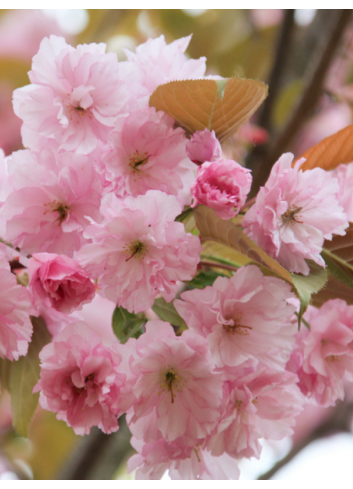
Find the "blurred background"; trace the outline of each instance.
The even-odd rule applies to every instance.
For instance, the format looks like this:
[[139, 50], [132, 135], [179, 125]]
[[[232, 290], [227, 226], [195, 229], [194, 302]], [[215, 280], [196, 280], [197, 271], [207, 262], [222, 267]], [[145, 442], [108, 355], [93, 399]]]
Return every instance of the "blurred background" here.
[[[14, 115], [12, 107], [12, 91], [29, 83], [27, 72], [43, 38], [52, 34], [62, 36], [72, 45], [95, 42], [106, 42], [108, 51], [117, 52], [119, 62], [127, 59], [123, 48], [131, 50], [148, 39], [164, 35], [167, 42], [193, 34], [187, 53], [192, 58], [207, 57], [208, 74], [218, 74], [224, 77], [237, 76], [261, 80], [269, 83], [269, 96], [262, 108], [223, 148], [229, 156], [253, 169], [255, 185], [263, 184], [280, 151], [290, 150], [297, 156], [323, 139], [352, 123], [353, 91], [353, 22], [350, 10], [219, 10], [215, 9], [119, 10], [52, 9], [48, 10], [0, 10], [0, 147], [8, 154], [22, 148], [20, 129], [21, 121]], [[118, 433], [108, 436], [95, 429], [86, 438], [77, 437], [65, 423], [57, 421], [54, 414], [38, 408], [31, 426], [29, 439], [20, 438], [12, 429], [10, 398], [3, 388], [0, 395], [0, 479], [123, 479], [134, 478], [126, 472], [126, 461], [133, 453], [129, 445], [129, 434], [123, 419]], [[276, 443], [265, 443], [261, 460], [240, 461], [242, 479], [270, 478], [312, 481], [353, 481], [350, 464], [353, 454], [352, 418], [353, 402], [353, 386], [347, 386], [346, 400], [334, 408], [324, 409], [308, 406], [298, 420], [294, 436]], [[284, 462], [277, 462], [285, 456]]]

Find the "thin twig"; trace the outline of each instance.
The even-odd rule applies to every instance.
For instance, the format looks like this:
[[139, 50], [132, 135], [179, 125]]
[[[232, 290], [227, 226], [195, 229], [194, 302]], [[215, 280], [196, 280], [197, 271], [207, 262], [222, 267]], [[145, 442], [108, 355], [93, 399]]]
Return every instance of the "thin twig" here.
[[352, 414], [353, 408], [353, 403], [347, 402], [338, 402], [331, 416], [327, 419], [326, 419], [306, 437], [294, 446], [290, 452], [282, 459], [273, 466], [270, 470], [258, 477], [258, 480], [269, 480], [283, 467], [291, 461], [297, 454], [311, 443], [316, 440], [333, 435], [334, 434], [342, 432], [350, 433], [351, 431]]
[[[286, 9], [285, 16], [281, 26], [275, 48], [275, 52], [274, 59], [268, 81], [269, 89], [269, 93], [259, 113], [259, 117], [256, 124], [265, 129], [271, 135], [273, 131], [272, 122], [273, 109], [282, 85], [283, 76], [286, 68], [292, 43], [294, 27], [294, 9]], [[268, 144], [255, 146], [249, 156], [247, 160], [246, 166], [252, 170], [256, 174], [268, 150]]]
[[258, 190], [266, 181], [270, 173], [272, 166], [283, 152], [287, 149], [288, 145], [301, 128], [304, 123], [315, 107], [321, 95], [324, 81], [334, 55], [338, 47], [345, 30], [351, 18], [352, 9], [340, 10], [337, 15], [337, 19], [328, 35], [323, 41], [318, 48], [319, 52], [306, 78], [305, 89], [282, 133], [276, 139], [262, 163], [258, 173], [255, 175], [251, 192], [251, 196], [256, 194]]
[[274, 61], [273, 64], [268, 82], [269, 88], [269, 93], [264, 103], [257, 122], [258, 125], [269, 131], [271, 130], [272, 123], [271, 122], [274, 104], [277, 98], [281, 86], [282, 76], [286, 66], [286, 62], [288, 62], [288, 55], [290, 48], [294, 25], [294, 17], [295, 9], [285, 9], [285, 16], [281, 26], [280, 31], [276, 45]]

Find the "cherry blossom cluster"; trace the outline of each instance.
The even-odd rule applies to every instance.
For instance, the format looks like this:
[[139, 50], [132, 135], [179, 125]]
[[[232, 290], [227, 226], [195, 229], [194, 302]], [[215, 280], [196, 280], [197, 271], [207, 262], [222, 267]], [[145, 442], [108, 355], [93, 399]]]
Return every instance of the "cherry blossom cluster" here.
[[[321, 253], [324, 241], [343, 234], [353, 218], [352, 165], [342, 165], [331, 173], [319, 168], [302, 172], [300, 160], [293, 166], [293, 154], [284, 154], [274, 166], [266, 185], [260, 189], [255, 203], [246, 200], [252, 183], [251, 171], [225, 156], [214, 131], [197, 131], [189, 137], [172, 117], [149, 106], [149, 97], [159, 85], [175, 80], [204, 78], [205, 59], [187, 59], [184, 53], [191, 38], [184, 38], [167, 45], [163, 36], [142, 44], [122, 62], [102, 44], [70, 46], [60, 36], [43, 39], [29, 74], [30, 84], [14, 91], [14, 113], [22, 120], [22, 136], [24, 148], [6, 157], [0, 151], [0, 357], [12, 361], [27, 353], [33, 330], [30, 316], [42, 316], [53, 340], [40, 351], [41, 373], [33, 392], [40, 392], [40, 404], [74, 429], [76, 434], [86, 435], [94, 425], [109, 434], [119, 429], [118, 418], [125, 412], [136, 454], [127, 463], [138, 479], [160, 479], [167, 470], [171, 479], [238, 479], [237, 459], [261, 456], [261, 439], [278, 440], [292, 434], [297, 417], [307, 402], [328, 407], [344, 397], [344, 381], [353, 381], [353, 307], [338, 299], [329, 301], [318, 310], [310, 305], [303, 319], [308, 326], [298, 331], [298, 302], [289, 284], [278, 278], [266, 275], [255, 265], [245, 266], [203, 288], [187, 287], [197, 272], [203, 249], [197, 232], [186, 232], [182, 215], [199, 205], [209, 206], [222, 221], [240, 215], [245, 234], [289, 271], [309, 275], [308, 259], [325, 266]], [[103, 315], [112, 305], [147, 321], [125, 342], [120, 342], [104, 324]], [[156, 297], [173, 304], [186, 328], [179, 329], [160, 319], [147, 320]]]

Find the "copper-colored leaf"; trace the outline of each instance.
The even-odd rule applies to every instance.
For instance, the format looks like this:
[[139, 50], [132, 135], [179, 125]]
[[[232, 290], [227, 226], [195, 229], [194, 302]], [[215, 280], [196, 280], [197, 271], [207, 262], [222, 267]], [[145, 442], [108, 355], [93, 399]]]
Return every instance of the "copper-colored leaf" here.
[[223, 142], [233, 135], [238, 129], [242, 125], [247, 121], [260, 105], [267, 95], [268, 88], [264, 83], [248, 79], [234, 78], [220, 80], [191, 80], [173, 81], [158, 87], [150, 98], [150, 105], [169, 114], [190, 134], [196, 131], [205, 129], [214, 130], [219, 140]]
[[311, 148], [302, 155], [302, 157], [306, 158], [306, 162], [300, 167], [304, 170], [312, 169], [318, 167], [322, 168], [327, 171], [333, 170], [335, 168], [340, 164], [345, 163], [349, 163], [353, 161], [353, 125], [350, 125], [331, 136], [326, 138], [316, 145]]

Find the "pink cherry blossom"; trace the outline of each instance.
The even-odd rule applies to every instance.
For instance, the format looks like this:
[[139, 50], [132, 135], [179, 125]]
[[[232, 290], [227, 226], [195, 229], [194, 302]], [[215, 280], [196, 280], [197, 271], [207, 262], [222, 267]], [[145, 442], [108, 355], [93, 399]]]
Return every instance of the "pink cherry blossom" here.
[[329, 173], [319, 168], [303, 172], [299, 169], [304, 160], [299, 160], [292, 169], [293, 154], [288, 153], [283, 155], [273, 167], [269, 178], [265, 186], [260, 189], [255, 203], [246, 214], [243, 220], [244, 232], [272, 257], [276, 259], [290, 271], [308, 275], [310, 270], [304, 259], [311, 259], [324, 268], [325, 263], [320, 254], [322, 250], [324, 239], [332, 239], [333, 234], [344, 235], [348, 224], [347, 217], [337, 199], [338, 181]]
[[264, 438], [270, 440], [279, 440], [294, 433], [292, 428], [295, 424], [295, 419], [302, 410], [304, 398], [297, 387], [298, 377], [290, 372], [282, 371], [274, 371], [265, 366], [253, 364], [244, 368], [233, 367], [226, 369], [227, 381], [224, 385], [225, 408], [222, 417], [207, 444], [208, 449], [216, 456], [226, 453], [234, 457], [254, 457], [259, 458], [262, 448], [259, 439]]
[[[133, 416], [130, 423], [132, 427], [135, 422], [141, 420], [140, 427], [141, 431], [139, 438], [145, 439], [148, 433], [150, 438], [156, 438], [162, 437], [168, 442], [172, 442], [180, 437], [187, 436], [190, 444], [195, 444], [209, 433], [215, 427], [220, 415], [218, 408], [221, 402], [222, 388], [222, 381], [220, 375], [213, 373], [214, 366], [209, 357], [207, 342], [203, 338], [188, 331], [184, 332], [181, 337], [177, 337], [169, 323], [156, 320], [147, 323], [145, 333], [136, 340], [130, 339], [126, 346], [131, 349], [135, 347], [135, 352], [131, 352], [129, 362], [131, 374], [134, 379], [132, 386], [132, 392], [135, 398], [132, 407]], [[152, 434], [150, 427], [154, 417], [156, 428]], [[143, 417], [149, 418], [143, 423]]]
[[10, 266], [5, 256], [1, 251], [0, 256], [0, 358], [7, 358], [12, 361], [17, 359], [22, 355], [26, 355], [28, 349], [28, 345], [31, 339], [33, 328], [30, 320], [30, 316], [33, 312], [29, 293], [25, 287], [17, 284], [16, 276], [10, 270]]
[[179, 440], [169, 443], [162, 439], [152, 443], [144, 443], [136, 438], [132, 438], [131, 443], [138, 453], [130, 458], [128, 462], [128, 468], [129, 472], [137, 468], [136, 480], [157, 480], [161, 478], [168, 469], [169, 475], [173, 480], [237, 480], [240, 474], [238, 466], [235, 459], [226, 454], [219, 457], [212, 456], [210, 452], [199, 447], [185, 449]]
[[[105, 54], [106, 44], [79, 45], [76, 49], [66, 44], [64, 38], [52, 35], [41, 42], [39, 52], [33, 58], [32, 70], [28, 73], [32, 84], [14, 91], [14, 108], [16, 115], [24, 121], [23, 132], [24, 144], [33, 149], [38, 149], [36, 138], [31, 139], [31, 131], [53, 141], [67, 151], [73, 150], [86, 154], [94, 150], [99, 140], [106, 141], [119, 114], [125, 111], [129, 101], [134, 96], [133, 92], [128, 90], [127, 84], [120, 79], [118, 60], [114, 53]], [[30, 130], [28, 134], [26, 128]]]
[[319, 310], [312, 307], [304, 316], [310, 326], [310, 331], [303, 327], [297, 335], [296, 346], [287, 368], [299, 375], [299, 386], [304, 395], [308, 397], [312, 402], [324, 407], [334, 405], [337, 399], [343, 400], [344, 396], [343, 380], [353, 381], [353, 306], [348, 306], [343, 300], [335, 299], [327, 301]]
[[102, 186], [92, 163], [88, 157], [67, 152], [55, 153], [50, 150], [44, 150], [39, 153], [26, 150], [14, 153], [8, 160], [7, 200], [0, 210], [1, 222], [1, 236], [15, 247], [19, 247], [24, 253], [43, 252], [61, 253], [70, 256], [87, 241], [83, 236], [83, 230], [89, 223], [89, 218], [93, 218], [98, 222], [101, 218], [99, 210], [101, 201]]
[[84, 235], [87, 239], [92, 239], [93, 243], [85, 246], [78, 253], [78, 260], [84, 266], [94, 279], [98, 279], [98, 292], [105, 297], [130, 311], [140, 312], [151, 307], [157, 295], [161, 293], [168, 302], [175, 297], [177, 290], [177, 281], [190, 280], [195, 273], [200, 257], [201, 246], [198, 238], [185, 232], [184, 224], [173, 221], [181, 211], [181, 207], [176, 198], [156, 190], [150, 190], [145, 194], [136, 198], [128, 197], [122, 202], [112, 194], [108, 194], [103, 201], [101, 210], [106, 220], [101, 224], [93, 224], [88, 227]]
[[250, 359], [260, 360], [271, 368], [283, 369], [291, 353], [296, 327], [290, 320], [296, 307], [286, 301], [293, 296], [289, 284], [277, 278], [264, 276], [257, 266], [249, 265], [239, 269], [232, 278], [218, 277], [212, 287], [209, 286], [202, 290], [196, 289], [180, 294], [183, 300], [175, 300], [174, 305], [190, 329], [207, 338], [212, 357], [218, 367], [229, 366], [238, 366]]
[[216, 214], [223, 219], [229, 219], [238, 214], [241, 207], [245, 202], [251, 187], [252, 179], [249, 169], [243, 167], [233, 160], [221, 160], [212, 162], [205, 162], [197, 171], [197, 178], [191, 187], [191, 192], [193, 199], [192, 208], [199, 204], [205, 205], [215, 210]]
[[199, 78], [204, 75], [206, 68], [206, 58], [202, 57], [197, 60], [187, 58], [184, 53], [191, 39], [191, 35], [177, 40], [167, 45], [163, 34], [158, 38], [154, 39], [150, 39], [136, 48], [136, 54], [129, 51], [125, 50], [128, 60], [135, 65], [138, 69], [142, 84], [145, 86], [150, 94], [160, 85], [173, 80], [192, 79]]
[[[186, 156], [185, 148], [187, 140], [181, 128], [174, 129], [174, 119], [162, 112], [158, 112], [152, 107], [132, 113], [124, 119], [119, 119], [115, 129], [109, 139], [110, 150], [105, 157], [101, 158], [100, 166], [107, 180], [111, 182], [111, 187], [118, 197], [125, 197], [129, 195], [137, 196], [145, 193], [150, 189], [160, 190], [168, 194], [177, 196], [182, 205], [190, 202], [190, 186], [194, 179], [193, 171], [195, 167]], [[184, 199], [186, 194], [189, 199]]]
[[342, 164], [335, 168], [332, 172], [333, 176], [338, 179], [339, 183], [339, 190], [337, 193], [337, 199], [347, 215], [348, 221], [353, 223], [353, 195], [352, 191], [353, 183], [353, 163], [348, 164]]
[[118, 368], [121, 361], [121, 357], [114, 348], [105, 347], [98, 336], [82, 321], [65, 328], [63, 332], [58, 335], [53, 342], [45, 346], [40, 354], [41, 366], [40, 379], [34, 388], [34, 392], [40, 391], [40, 404], [45, 409], [57, 413], [57, 419], [65, 421], [79, 435], [89, 434], [91, 426], [97, 426], [107, 434], [118, 430], [117, 418], [123, 413], [120, 408], [121, 390], [125, 380], [125, 375], [119, 372]]
[[47, 299], [53, 308], [61, 312], [69, 313], [76, 309], [81, 309], [84, 304], [90, 302], [93, 298], [95, 294], [95, 287], [86, 271], [74, 260], [64, 255], [60, 255], [45, 253], [35, 253], [30, 260], [28, 268], [29, 284], [34, 303], [40, 303]]
[[197, 164], [201, 164], [207, 161], [210, 162], [222, 159], [222, 149], [220, 144], [218, 140], [215, 135], [214, 131], [210, 132], [207, 128], [202, 131], [196, 131], [191, 137], [189, 141], [186, 146], [186, 152], [191, 161]]

